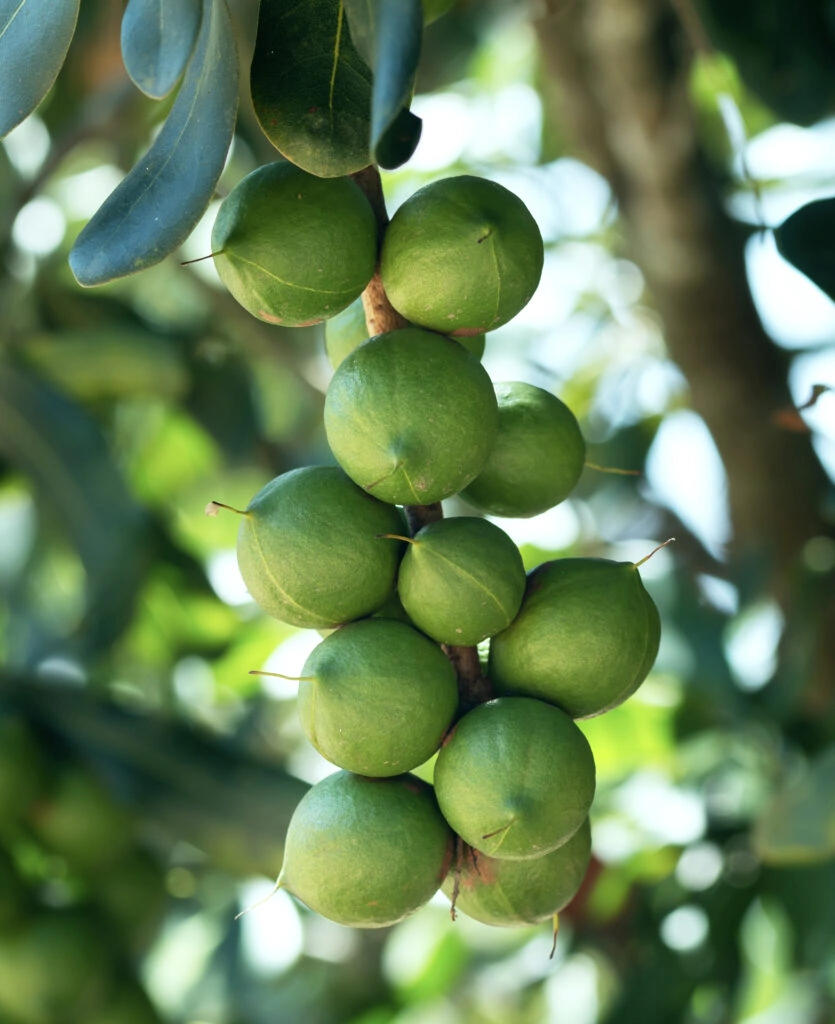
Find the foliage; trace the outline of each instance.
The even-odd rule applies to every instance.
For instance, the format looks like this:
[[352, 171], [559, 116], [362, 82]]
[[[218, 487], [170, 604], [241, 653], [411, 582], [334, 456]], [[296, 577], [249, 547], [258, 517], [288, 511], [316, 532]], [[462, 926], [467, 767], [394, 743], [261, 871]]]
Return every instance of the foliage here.
[[[310, 2], [139, 0], [120, 5], [0, 1], [0, 309], [0, 651], [0, 930], [20, 928], [44, 907], [71, 910], [112, 943], [100, 1011], [130, 1004], [137, 1021], [437, 1022], [742, 1022], [765, 1016], [811, 1024], [828, 1019], [833, 1007], [833, 713], [804, 714], [807, 634], [790, 632], [776, 596], [757, 588], [762, 566], [737, 563], [667, 498], [654, 468], [663, 439], [696, 399], [663, 345], [665, 329], [629, 251], [630, 215], [618, 211], [607, 182], [573, 158], [550, 72], [537, 47], [533, 6], [467, 0], [421, 31], [416, 4]], [[382, 933], [349, 932], [317, 919], [282, 894], [236, 919], [272, 886], [291, 809], [325, 769], [299, 728], [288, 690], [248, 674], [261, 667], [298, 675], [308, 651], [299, 631], [258, 614], [231, 568], [237, 523], [202, 515], [210, 499], [241, 507], [279, 471], [332, 461], [322, 427], [324, 392], [331, 375], [320, 326], [289, 329], [255, 321], [224, 292], [205, 257], [218, 202], [250, 171], [283, 153], [303, 164], [326, 107], [334, 113], [341, 163], [306, 169], [336, 176], [379, 163], [391, 212], [419, 187], [451, 172], [492, 177], [525, 197], [547, 241], [544, 282], [525, 314], [488, 337], [485, 363], [495, 380], [524, 376], [560, 396], [580, 420], [589, 460], [574, 494], [556, 510], [518, 528], [527, 567], [565, 554], [638, 560], [665, 536], [678, 537], [643, 568], [663, 623], [660, 656], [643, 689], [623, 706], [581, 724], [598, 760], [591, 873], [564, 915], [554, 962], [548, 927], [500, 931], [449, 915], [441, 903]], [[787, 117], [809, 125], [833, 112], [832, 31], [822, 2], [755, 6], [742, 1], [699, 8], [718, 55], [702, 52], [691, 83], [706, 171], [748, 233], [773, 225], [782, 255], [831, 297], [830, 171], [811, 196], [802, 172], [761, 180], [743, 166], [745, 139], [718, 137], [732, 121], [758, 130]], [[801, 394], [782, 419], [827, 453], [827, 380], [804, 409]], [[835, 547], [830, 530], [810, 539], [802, 554], [808, 571], [831, 583]], [[744, 212], [794, 187], [795, 205], [763, 223]], [[732, 382], [743, 404], [747, 379]]]

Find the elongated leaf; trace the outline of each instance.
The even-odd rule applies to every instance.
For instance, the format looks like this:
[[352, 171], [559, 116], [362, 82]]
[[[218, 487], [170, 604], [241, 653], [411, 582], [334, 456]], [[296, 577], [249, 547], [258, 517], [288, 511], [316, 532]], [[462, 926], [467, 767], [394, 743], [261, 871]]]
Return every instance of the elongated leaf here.
[[41, 504], [64, 529], [87, 571], [86, 613], [78, 628], [73, 652], [83, 657], [99, 652], [118, 637], [130, 620], [134, 601], [144, 574], [147, 540], [145, 518], [133, 501], [107, 451], [101, 434], [81, 409], [35, 377], [4, 364], [0, 368], [0, 456], [34, 483]]
[[809, 278], [831, 298], [835, 301], [835, 246], [833, 242], [835, 235], [835, 197], [810, 202], [793, 213], [775, 231], [777, 246], [783, 257]]
[[309, 787], [279, 767], [249, 755], [229, 741], [176, 721], [128, 710], [86, 691], [29, 677], [0, 675], [0, 711], [13, 710], [60, 738], [102, 775], [141, 819], [164, 827], [173, 838], [186, 840], [206, 851], [215, 863], [245, 875], [278, 873], [284, 838], [292, 811]]
[[152, 98], [160, 99], [168, 94], [180, 79], [195, 46], [201, 19], [201, 0], [129, 0], [121, 25], [121, 49], [126, 70], [138, 88]]
[[374, 144], [374, 155], [376, 163], [383, 168], [392, 169], [400, 166], [412, 156], [418, 144], [422, 130], [422, 120], [404, 107], [392, 123]]
[[349, 20], [352, 39], [373, 69], [370, 146], [375, 161], [385, 167], [395, 167], [406, 161], [413, 153], [420, 136], [420, 120], [408, 111], [421, 49], [423, 26], [423, 12], [421, 0], [401, 0], [397, 4], [386, 0], [345, 0], [345, 7]]
[[196, 225], [211, 200], [218, 179], [222, 171], [234, 129], [237, 100], [237, 57], [233, 31], [225, 0], [204, 0], [200, 33], [179, 92], [170, 113], [153, 146], [114, 191], [82, 231], [70, 254], [70, 267], [81, 285], [97, 285], [142, 270], [161, 261], [181, 244]]
[[41, 102], [54, 82], [63, 64], [74, 33], [81, 0], [0, 0], [0, 137], [4, 136], [27, 117]]
[[290, 5], [283, 0], [262, 0], [251, 72], [252, 100], [260, 125], [274, 146], [290, 161], [320, 177], [334, 177], [354, 172], [370, 164], [371, 71], [351, 41], [341, 0], [301, 0]]

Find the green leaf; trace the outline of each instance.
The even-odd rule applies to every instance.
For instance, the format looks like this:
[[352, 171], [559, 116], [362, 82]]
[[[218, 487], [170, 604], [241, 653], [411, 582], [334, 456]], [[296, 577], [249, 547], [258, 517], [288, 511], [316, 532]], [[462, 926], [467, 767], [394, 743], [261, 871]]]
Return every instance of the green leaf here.
[[375, 53], [375, 34], [377, 5], [376, 0], [343, 0], [343, 4], [352, 42], [360, 55], [370, 68], [374, 67]]
[[156, 333], [115, 321], [108, 325], [56, 332], [47, 332], [30, 335], [26, 338], [25, 355], [28, 363], [38, 368], [42, 376], [70, 394], [86, 401], [148, 395], [166, 399], [177, 399], [187, 391], [189, 383], [188, 369], [177, 345], [171, 340]]
[[29, 677], [0, 675], [0, 710], [13, 709], [63, 741], [100, 773], [141, 819], [164, 829], [172, 838], [187, 840], [205, 851], [213, 862], [243, 875], [278, 873], [284, 836], [294, 808], [309, 787], [274, 764], [257, 759], [228, 740], [168, 718], [128, 710], [84, 690]]
[[195, 46], [201, 19], [201, 0], [129, 0], [121, 25], [121, 49], [126, 70], [139, 89], [152, 98], [161, 99], [173, 89], [183, 72]]
[[200, 33], [179, 92], [168, 117], [151, 148], [103, 204], [76, 240], [69, 258], [72, 271], [81, 285], [93, 286], [140, 271], [163, 260], [185, 240], [207, 208], [224, 165], [234, 130], [238, 90], [236, 44], [225, 0], [204, 0]]
[[0, 0], [0, 137], [4, 136], [27, 117], [41, 102], [53, 84], [63, 64], [76, 27], [80, 0]]
[[393, 122], [375, 143], [374, 154], [377, 164], [386, 169], [392, 169], [398, 167], [410, 159], [418, 145], [422, 129], [422, 120], [405, 107], [399, 113]]
[[404, 162], [412, 155], [420, 137], [420, 120], [408, 111], [421, 50], [423, 23], [423, 14], [420, 0], [404, 0], [396, 5], [384, 0], [377, 0], [376, 7], [374, 78], [372, 101], [371, 147], [377, 161], [384, 167], [394, 167]]
[[146, 522], [143, 513], [133, 501], [107, 451], [103, 437], [81, 409], [35, 377], [5, 364], [0, 367], [0, 456], [34, 483], [41, 505], [63, 527], [86, 570], [86, 612], [73, 637], [73, 652], [85, 658], [102, 650], [120, 635], [131, 619], [134, 601], [144, 575], [147, 550]]
[[835, 792], [835, 744], [817, 755], [799, 775], [786, 783], [776, 794], [759, 821], [754, 836], [756, 846], [763, 860], [776, 865], [804, 864], [822, 861], [835, 856], [835, 804], [832, 797]]
[[810, 202], [791, 214], [774, 232], [778, 249], [784, 258], [809, 278], [831, 298], [835, 301], [835, 246], [832, 241], [835, 236], [835, 197]]
[[262, 0], [251, 72], [251, 90], [255, 113], [270, 142], [290, 161], [320, 177], [335, 177], [356, 172], [372, 162], [369, 148], [371, 108], [371, 72], [351, 40], [341, 0], [301, 0], [290, 5], [281, 0]]
[[381, 0], [343, 0], [354, 45], [373, 70], [371, 109], [370, 148], [376, 162], [386, 168], [394, 168], [408, 160], [414, 152], [420, 137], [421, 120], [408, 111], [421, 50], [423, 27], [423, 11], [421, 0], [404, 0], [396, 4]]
[[755, 0], [699, 0], [699, 13], [713, 48], [733, 58], [745, 83], [780, 119], [810, 125], [830, 115], [835, 107], [832, 67], [835, 59], [835, 33], [829, 4], [822, 0], [799, 4], [794, 0], [770, 0], [769, 4]]

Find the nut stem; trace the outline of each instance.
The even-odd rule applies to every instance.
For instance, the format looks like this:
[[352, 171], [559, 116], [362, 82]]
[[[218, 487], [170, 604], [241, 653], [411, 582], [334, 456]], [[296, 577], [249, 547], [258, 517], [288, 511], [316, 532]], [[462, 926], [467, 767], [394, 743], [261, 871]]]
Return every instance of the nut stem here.
[[675, 537], [671, 537], [657, 546], [635, 564], [635, 568], [637, 568], [646, 562], [658, 551], [675, 541]]
[[[492, 687], [482, 672], [477, 648], [440, 645], [456, 669], [462, 711], [466, 710], [493, 697]], [[367, 329], [370, 337], [409, 326], [408, 321], [399, 314], [390, 303], [380, 278], [379, 263], [375, 273], [362, 295]], [[375, 164], [350, 175], [366, 196], [377, 220], [378, 242], [380, 246], [389, 222], [379, 170]], [[415, 535], [422, 527], [443, 518], [443, 509], [440, 501], [426, 506], [405, 506], [404, 511], [411, 536]]]

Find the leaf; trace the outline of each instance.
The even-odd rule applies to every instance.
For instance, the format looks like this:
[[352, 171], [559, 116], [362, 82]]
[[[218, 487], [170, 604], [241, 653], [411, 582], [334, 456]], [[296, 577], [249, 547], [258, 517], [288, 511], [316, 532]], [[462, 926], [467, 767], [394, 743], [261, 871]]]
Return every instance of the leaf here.
[[778, 250], [784, 258], [809, 278], [831, 298], [835, 301], [835, 247], [832, 242], [835, 235], [835, 197], [810, 202], [791, 214], [774, 232]]
[[744, 82], [780, 119], [810, 125], [830, 115], [835, 107], [832, 67], [835, 56], [835, 33], [829, 5], [821, 0], [798, 5], [794, 0], [770, 0], [769, 4], [754, 0], [737, 0], [733, 4], [722, 0], [700, 0], [699, 12], [704, 21], [704, 29], [714, 49], [732, 57]]
[[371, 110], [370, 148], [376, 162], [387, 169], [399, 166], [411, 157], [420, 138], [421, 120], [408, 111], [421, 50], [423, 27], [423, 11], [421, 0], [404, 0], [396, 4], [381, 0], [343, 0], [354, 45], [373, 70]]
[[282, 0], [262, 0], [251, 72], [251, 90], [256, 117], [269, 140], [287, 159], [316, 176], [333, 177], [353, 173], [370, 164], [371, 71], [351, 41], [341, 0], [303, 0], [289, 5]]
[[835, 744], [824, 750], [811, 761], [799, 777], [788, 782], [778, 791], [758, 823], [755, 835], [755, 844], [764, 862], [779, 865], [812, 863], [835, 857], [835, 806], [832, 796], [835, 791]]
[[146, 523], [141, 510], [133, 501], [107, 451], [103, 437], [81, 409], [35, 377], [4, 364], [0, 368], [0, 456], [33, 482], [42, 503], [63, 527], [83, 563], [87, 575], [86, 612], [73, 638], [74, 652], [85, 658], [102, 650], [118, 637], [131, 619], [134, 601], [144, 575], [147, 542]]
[[110, 325], [63, 331], [38, 333], [27, 337], [25, 351], [27, 362], [37, 368], [43, 377], [59, 386], [63, 391], [87, 401], [147, 395], [176, 400], [188, 390], [189, 374], [181, 353], [173, 341], [159, 334], [114, 320]]
[[121, 25], [121, 49], [126, 70], [137, 87], [150, 97], [160, 99], [166, 96], [174, 87], [184, 71], [195, 45], [201, 20], [201, 0], [129, 0]]
[[422, 129], [422, 120], [407, 109], [402, 109], [392, 124], [375, 144], [374, 153], [377, 164], [386, 169], [392, 169], [398, 167], [410, 159], [418, 145]]
[[278, 873], [284, 837], [293, 810], [309, 786], [277, 766], [256, 758], [229, 741], [197, 728], [148, 713], [132, 711], [84, 690], [29, 677], [0, 675], [0, 712], [10, 708], [24, 714], [40, 728], [59, 738], [101, 775], [142, 820], [164, 827], [172, 839], [183, 839], [206, 851], [213, 862], [243, 875]]
[[[376, 0], [376, 14], [374, 80], [372, 99], [371, 147], [376, 159], [384, 166], [397, 166], [411, 156], [420, 136], [419, 119], [408, 113], [421, 49], [423, 23], [421, 0], [404, 0], [396, 5], [385, 0]], [[406, 147], [394, 145], [394, 140], [389, 139], [383, 150], [389, 161], [381, 159], [380, 149], [388, 133], [395, 125], [406, 140]]]
[[207, 208], [224, 165], [234, 129], [237, 103], [237, 55], [233, 30], [225, 0], [204, 0], [202, 21], [196, 45], [179, 92], [168, 117], [150, 150], [111, 194], [77, 238], [68, 261], [79, 284], [93, 286], [140, 271], [163, 260], [185, 240]]
[[81, 0], [0, 0], [0, 137], [4, 136], [26, 118], [42, 101], [53, 84], [63, 64], [74, 34]]
[[369, 67], [373, 69], [375, 56], [375, 39], [376, 13], [377, 5], [376, 0], [343, 0], [343, 5], [347, 19], [352, 42], [360, 55]]

